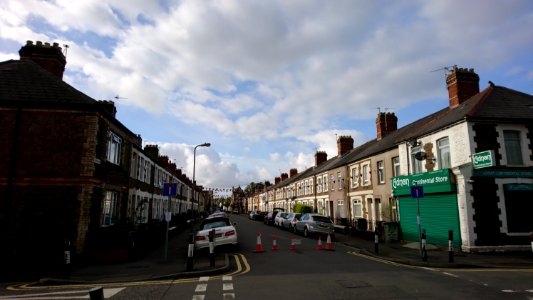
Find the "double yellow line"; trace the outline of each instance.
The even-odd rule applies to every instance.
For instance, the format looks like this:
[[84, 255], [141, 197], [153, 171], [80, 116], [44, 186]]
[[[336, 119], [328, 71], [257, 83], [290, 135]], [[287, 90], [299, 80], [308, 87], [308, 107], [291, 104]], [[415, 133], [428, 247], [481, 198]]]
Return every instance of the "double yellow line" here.
[[[47, 286], [37, 286], [27, 283], [5, 287], [7, 291], [49, 290], [70, 289], [79, 289], [97, 287], [109, 288], [138, 286], [149, 285], [182, 284], [181, 283], [197, 283], [200, 277], [193, 277], [191, 278], [156, 280], [149, 280], [126, 282], [98, 283], [76, 284], [53, 285]], [[236, 268], [233, 272], [210, 277], [212, 279], [220, 279], [224, 276], [239, 276], [250, 272], [251, 268], [245, 256], [240, 253], [229, 254], [235, 260]]]

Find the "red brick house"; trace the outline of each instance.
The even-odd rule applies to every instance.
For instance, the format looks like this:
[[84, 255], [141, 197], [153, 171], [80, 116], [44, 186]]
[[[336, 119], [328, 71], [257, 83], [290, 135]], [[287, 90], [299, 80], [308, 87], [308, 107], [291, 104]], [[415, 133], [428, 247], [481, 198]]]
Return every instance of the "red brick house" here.
[[[0, 63], [0, 138], [2, 142], [0, 150], [0, 259], [3, 266], [26, 265], [32, 268], [48, 267], [63, 263], [65, 244], [69, 245], [73, 257], [99, 245], [99, 235], [112, 225], [122, 224], [127, 214], [130, 159], [133, 146], [142, 147], [140, 137], [129, 130], [115, 118], [116, 110], [112, 101], [97, 101], [80, 92], [62, 80], [66, 59], [58, 44], [36, 43], [29, 42], [19, 50], [20, 60], [11, 60]], [[113, 230], [117, 230], [118, 226], [112, 226]]]

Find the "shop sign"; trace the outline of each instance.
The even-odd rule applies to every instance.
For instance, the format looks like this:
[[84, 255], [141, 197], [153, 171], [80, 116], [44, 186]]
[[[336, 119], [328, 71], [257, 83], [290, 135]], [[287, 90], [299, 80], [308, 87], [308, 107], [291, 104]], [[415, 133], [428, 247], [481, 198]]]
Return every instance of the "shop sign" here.
[[427, 193], [448, 192], [455, 191], [455, 183], [449, 169], [444, 169], [435, 171], [395, 177], [392, 180], [393, 195], [411, 195], [411, 186], [424, 186], [424, 193], [429, 194]]
[[490, 150], [481, 152], [472, 155], [472, 160], [474, 169], [484, 168], [487, 167], [491, 167], [495, 165], [494, 160], [494, 152], [493, 150]]

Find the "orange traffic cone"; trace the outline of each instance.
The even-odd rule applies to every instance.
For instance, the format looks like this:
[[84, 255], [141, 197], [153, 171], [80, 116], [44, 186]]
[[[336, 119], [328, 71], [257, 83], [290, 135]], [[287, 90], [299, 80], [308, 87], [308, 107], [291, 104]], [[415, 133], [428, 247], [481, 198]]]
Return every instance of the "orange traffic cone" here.
[[291, 241], [290, 250], [292, 251], [296, 251], [296, 241], [294, 235], [291, 237]]
[[274, 251], [278, 250], [277, 241], [276, 235], [275, 237], [273, 234], [272, 239], [273, 239], [272, 244], [272, 250]]
[[322, 244], [321, 237], [319, 234], [317, 245], [317, 251], [322, 251], [323, 249]]
[[256, 248], [254, 252], [257, 253], [262, 253], [263, 251], [261, 240], [261, 234], [262, 233], [258, 232], [257, 233]]
[[330, 234], [328, 234], [326, 244], [326, 250], [330, 251], [334, 250], [332, 248], [331, 240], [331, 238]]

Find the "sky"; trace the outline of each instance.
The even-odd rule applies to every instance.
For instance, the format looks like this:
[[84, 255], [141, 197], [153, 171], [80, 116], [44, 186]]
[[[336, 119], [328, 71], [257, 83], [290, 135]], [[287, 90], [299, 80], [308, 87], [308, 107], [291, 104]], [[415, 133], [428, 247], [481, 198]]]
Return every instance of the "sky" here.
[[336, 136], [352, 135], [355, 146], [376, 138], [375, 118], [378, 112], [395, 112], [400, 127], [447, 106], [448, 96], [445, 81], [446, 70], [453, 66], [473, 68], [480, 77], [480, 90], [486, 88], [489, 82], [533, 95], [533, 0], [342, 1], [287, 0], [185, 0], [181, 1], [105, 0], [1, 0], [0, 5], [0, 61], [19, 59], [18, 50], [28, 41], [58, 42], [66, 50], [67, 62], [64, 81], [96, 100], [114, 100], [117, 107], [117, 119], [142, 138], [144, 144], [154, 144], [192, 179], [195, 146], [209, 141], [212, 147], [197, 147], [195, 181], [204, 187], [223, 188], [270, 180], [292, 168], [302, 171], [314, 165], [314, 155], [317, 150], [326, 151], [329, 159], [337, 155]]

